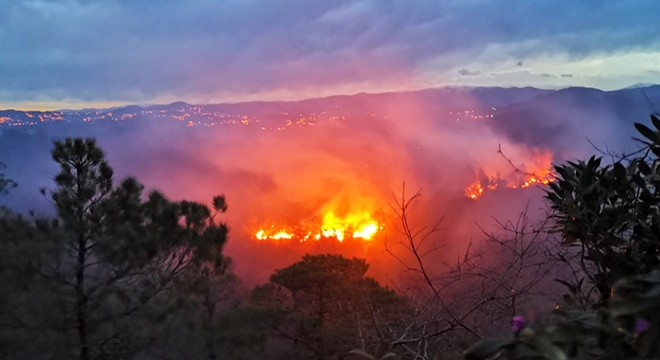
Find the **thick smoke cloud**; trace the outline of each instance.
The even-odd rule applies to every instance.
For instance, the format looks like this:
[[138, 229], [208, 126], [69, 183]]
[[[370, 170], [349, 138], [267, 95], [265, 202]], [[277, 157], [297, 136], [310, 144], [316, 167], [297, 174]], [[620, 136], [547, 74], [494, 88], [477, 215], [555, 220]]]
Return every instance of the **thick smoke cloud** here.
[[[105, 151], [118, 179], [134, 175], [150, 189], [158, 189], [173, 199], [190, 199], [208, 203], [213, 195], [225, 193], [230, 209], [224, 217], [232, 232], [225, 252], [234, 259], [237, 273], [249, 284], [265, 281], [272, 271], [296, 261], [305, 253], [336, 252], [349, 256], [366, 257], [372, 267], [371, 274], [385, 281], [397, 278], [404, 270], [387, 249], [405, 260], [407, 256], [395, 211], [405, 181], [408, 199], [420, 188], [422, 196], [410, 208], [410, 222], [421, 228], [443, 220], [424, 246], [439, 248], [431, 263], [440, 267], [452, 262], [465, 251], [469, 243], [483, 239], [482, 229], [496, 231], [495, 220], [515, 220], [525, 208], [534, 219], [545, 215], [542, 189], [534, 185], [524, 189], [508, 189], [504, 185], [519, 185], [526, 174], [546, 170], [552, 162], [581, 158], [596, 152], [587, 139], [619, 152], [634, 148], [632, 121], [644, 121], [660, 101], [659, 87], [619, 92], [602, 92], [585, 89], [569, 89], [555, 92], [532, 89], [427, 90], [418, 92], [328, 98], [295, 103], [247, 104], [235, 110], [256, 113], [249, 126], [231, 125], [188, 127], [172, 119], [130, 120], [122, 123], [52, 124], [25, 130], [3, 128], [0, 134], [0, 160], [7, 164], [6, 174], [20, 183], [2, 202], [23, 213], [33, 209], [42, 214], [52, 213], [52, 204], [38, 194], [38, 187], [54, 188], [51, 180], [58, 168], [48, 159], [52, 140], [72, 136], [96, 137]], [[258, 241], [253, 238], [257, 228], [271, 226], [295, 227], [315, 222], [329, 209], [339, 212], [368, 211], [386, 226], [372, 242], [359, 241]], [[484, 184], [494, 180], [501, 185], [497, 190], [487, 190], [475, 201], [466, 197], [465, 189], [476, 182]], [[294, 123], [302, 118], [306, 124], [276, 130], [289, 120]]]
[[574, 159], [578, 156], [595, 152], [610, 152], [614, 154], [621, 154], [636, 150], [639, 144], [631, 140], [637, 135], [632, 123], [648, 121], [649, 114], [660, 112], [660, 86], [608, 92], [593, 89], [577, 88], [564, 89], [556, 92], [548, 92], [528, 101], [506, 107], [488, 125], [498, 134], [505, 136], [509, 141], [526, 146], [533, 146], [550, 149], [555, 156], [555, 160]]

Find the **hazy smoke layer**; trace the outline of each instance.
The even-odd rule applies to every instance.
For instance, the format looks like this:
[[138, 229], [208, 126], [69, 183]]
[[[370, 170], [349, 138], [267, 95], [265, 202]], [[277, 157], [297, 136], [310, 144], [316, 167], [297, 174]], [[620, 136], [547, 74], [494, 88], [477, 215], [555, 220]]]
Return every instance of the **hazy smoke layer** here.
[[[241, 125], [183, 127], [181, 123], [166, 119], [159, 121], [133, 121], [117, 124], [66, 125], [62, 124], [34, 128], [30, 131], [3, 129], [0, 135], [0, 158], [8, 167], [5, 172], [21, 184], [3, 202], [22, 212], [34, 209], [41, 213], [53, 210], [47, 200], [39, 197], [37, 187], [53, 187], [51, 180], [58, 169], [48, 158], [52, 140], [69, 136], [97, 137], [118, 177], [135, 176], [150, 189], [159, 189], [174, 200], [183, 198], [208, 202], [214, 194], [225, 193], [230, 208], [225, 217], [231, 231], [226, 251], [234, 260], [237, 273], [248, 283], [264, 281], [273, 270], [296, 261], [305, 253], [337, 252], [350, 256], [366, 257], [371, 265], [371, 274], [381, 279], [395, 279], [404, 269], [386, 249], [408, 260], [394, 210], [401, 199], [403, 182], [408, 198], [421, 188], [422, 195], [411, 208], [411, 223], [419, 227], [431, 226], [441, 219], [439, 230], [427, 239], [426, 246], [439, 248], [430, 262], [438, 266], [453, 262], [471, 241], [478, 241], [482, 236], [478, 224], [487, 229], [493, 229], [493, 217], [503, 220], [512, 219], [527, 207], [534, 217], [543, 214], [542, 190], [533, 185], [525, 189], [513, 189], [505, 187], [519, 185], [527, 175], [548, 169], [552, 161], [578, 157], [594, 151], [584, 137], [623, 148], [616, 135], [632, 133], [630, 122], [604, 103], [563, 103], [545, 93], [516, 101], [520, 94], [488, 95], [488, 103], [470, 92], [428, 92], [404, 96], [394, 94], [332, 98], [321, 101], [273, 105], [272, 114], [260, 107], [259, 122], [249, 115], [250, 107], [243, 108], [251, 122]], [[317, 221], [329, 209], [338, 212], [368, 211], [385, 227], [370, 241], [357, 240], [340, 243], [333, 239], [318, 241], [256, 241], [253, 236], [260, 226], [296, 227]], [[486, 183], [502, 185], [494, 190], [486, 190], [476, 201], [466, 197], [466, 188], [476, 182]]]

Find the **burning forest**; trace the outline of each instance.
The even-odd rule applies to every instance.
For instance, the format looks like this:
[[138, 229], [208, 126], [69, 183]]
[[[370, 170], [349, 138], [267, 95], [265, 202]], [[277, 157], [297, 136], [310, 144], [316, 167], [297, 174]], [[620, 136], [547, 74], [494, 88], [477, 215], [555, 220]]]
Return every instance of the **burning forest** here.
[[660, 359], [660, 84], [660, 1], [532, 1], [208, 1], [0, 0], [0, 360], [397, 360]]
[[[513, 116], [500, 104], [509, 101], [505, 92], [497, 102], [486, 103], [473, 93], [461, 90], [429, 90], [420, 92], [335, 98], [278, 104], [251, 109], [247, 106], [217, 107], [176, 104], [155, 109], [113, 109], [118, 125], [106, 125], [107, 114], [99, 112], [105, 119], [82, 123], [83, 128], [55, 123], [36, 128], [39, 133], [75, 134], [83, 132], [96, 138], [106, 150], [119, 176], [135, 175], [149, 187], [174, 197], [205, 201], [219, 189], [225, 194], [231, 207], [226, 216], [232, 238], [225, 252], [235, 260], [235, 272], [247, 283], [262, 283], [273, 270], [289, 264], [307, 253], [330, 252], [365, 258], [371, 263], [370, 274], [381, 280], [395, 278], [402, 270], [396, 260], [385, 252], [398, 247], [401, 231], [395, 205], [402, 183], [423, 191], [410, 220], [422, 226], [444, 221], [430, 241], [446, 246], [441, 258], [446, 261], [464, 252], [471, 240], [481, 236], [481, 228], [498, 227], [492, 218], [515, 217], [527, 207], [536, 214], [544, 191], [538, 189], [553, 179], [552, 164], [579, 154], [581, 150], [525, 141], [507, 133], [510, 129], [500, 116]], [[8, 194], [7, 201], [33, 198], [33, 208], [39, 206], [38, 192], [25, 179], [17, 178], [24, 185]], [[21, 146], [39, 164], [46, 163], [45, 154], [11, 141], [6, 134], [5, 146]], [[221, 112], [223, 119], [244, 119], [238, 122], [188, 124]], [[172, 121], [148, 120], [153, 116], [171, 113]], [[5, 131], [21, 132], [20, 126]]]
[[[12, 209], [2, 215], [3, 262], [14, 263], [25, 253], [30, 264], [40, 267], [31, 280], [38, 291], [50, 292], [55, 281], [65, 281], [71, 287], [50, 295], [60, 303], [46, 306], [40, 301], [20, 302], [34, 290], [21, 286], [19, 273], [1, 270], [13, 290], [4, 307], [18, 309], [16, 317], [6, 317], [16, 328], [43, 319], [66, 323], [65, 313], [47, 311], [56, 305], [81, 312], [77, 322], [95, 326], [89, 335], [62, 334], [55, 329], [39, 341], [44, 348], [59, 342], [58, 336], [70, 336], [99, 354], [117, 352], [106, 343], [136, 341], [126, 347], [134, 353], [155, 354], [165, 348], [173, 358], [186, 357], [178, 349], [199, 348], [199, 354], [259, 358], [266, 351], [275, 358], [326, 358], [332, 354], [394, 354], [403, 359], [424, 359], [424, 349], [443, 349], [457, 356], [478, 339], [508, 331], [510, 315], [596, 302], [594, 291], [559, 303], [547, 300], [584, 276], [571, 248], [564, 248], [551, 227], [545, 197], [552, 190], [561, 194], [562, 181], [573, 173], [553, 166], [582, 155], [584, 149], [563, 147], [575, 125], [567, 121], [555, 135], [540, 136], [537, 123], [509, 125], [513, 108], [485, 103], [470, 91], [441, 90], [399, 94], [381, 94], [290, 103], [223, 109], [233, 121], [208, 123], [195, 116], [209, 116], [211, 106], [172, 104], [169, 108], [112, 110], [117, 118], [89, 121], [61, 120], [25, 126], [0, 127], [0, 149], [21, 150], [6, 162], [7, 176], [0, 177], [4, 200]], [[149, 325], [152, 317], [164, 318], [162, 327], [144, 326], [141, 338], [118, 334], [120, 326], [131, 326], [137, 315]], [[53, 182], [43, 181], [53, 169], [42, 139], [65, 136], [50, 152], [60, 168]], [[191, 320], [196, 331], [171, 337], [180, 322]], [[590, 163], [567, 162], [570, 166], [595, 168], [589, 173], [598, 174], [600, 163], [591, 158]], [[8, 337], [27, 342], [32, 333], [26, 328]], [[57, 205], [54, 210], [38, 196], [40, 188]], [[25, 174], [13, 171], [29, 159], [33, 165]], [[32, 220], [20, 215], [21, 206], [30, 206]], [[602, 134], [621, 132], [614, 122]], [[165, 121], [152, 115], [178, 114]], [[20, 354], [49, 353], [38, 348]], [[54, 259], [50, 248], [65, 252]], [[62, 243], [42, 242], [51, 237], [61, 239]], [[520, 126], [526, 126], [526, 137], [520, 137]], [[479, 109], [457, 111], [456, 106]]]

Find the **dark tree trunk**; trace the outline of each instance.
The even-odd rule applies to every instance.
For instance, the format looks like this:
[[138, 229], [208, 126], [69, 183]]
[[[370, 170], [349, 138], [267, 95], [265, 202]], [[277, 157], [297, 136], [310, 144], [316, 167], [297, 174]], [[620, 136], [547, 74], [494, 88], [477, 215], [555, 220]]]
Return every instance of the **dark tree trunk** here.
[[86, 243], [81, 235], [78, 240], [78, 253], [76, 275], [76, 305], [77, 325], [79, 341], [79, 360], [89, 360], [87, 317], [87, 306], [88, 300], [84, 290], [84, 277], [86, 257]]
[[215, 360], [217, 357], [215, 349], [215, 345], [213, 329], [214, 318], [215, 308], [215, 303], [213, 302], [212, 295], [210, 292], [210, 284], [206, 284], [209, 286], [205, 295], [205, 305], [207, 312], [206, 334], [207, 340], [207, 349], [208, 355], [210, 360]]

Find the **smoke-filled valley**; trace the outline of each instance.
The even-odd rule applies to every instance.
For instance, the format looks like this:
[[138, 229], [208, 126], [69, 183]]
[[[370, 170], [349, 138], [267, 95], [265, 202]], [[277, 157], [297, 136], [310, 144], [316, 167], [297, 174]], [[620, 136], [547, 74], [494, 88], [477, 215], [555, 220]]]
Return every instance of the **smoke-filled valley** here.
[[[409, 221], [419, 227], [440, 224], [426, 246], [439, 248], [434, 254], [436, 273], [464, 253], [469, 243], [478, 243], [484, 236], [483, 231], [498, 232], [497, 221], [515, 220], [523, 210], [533, 219], [543, 219], [547, 210], [542, 183], [552, 179], [552, 164], [583, 157], [604, 149], [618, 154], [635, 149], [633, 121], [643, 121], [660, 106], [660, 86], [607, 92], [584, 88], [541, 90], [533, 88], [445, 88], [403, 93], [363, 94], [290, 102], [274, 102], [203, 105], [176, 103], [170, 105], [53, 112], [0, 111], [0, 160], [6, 165], [5, 174], [19, 185], [0, 201], [20, 213], [53, 214], [52, 203], [38, 192], [40, 188], [52, 189], [56, 167], [49, 158], [53, 140], [69, 137], [95, 137], [115, 171], [116, 180], [133, 175], [149, 189], [158, 189], [171, 199], [188, 199], [209, 203], [214, 194], [225, 194], [229, 208], [222, 218], [230, 228], [225, 254], [232, 258], [236, 273], [247, 284], [262, 284], [274, 270], [289, 265], [309, 253], [335, 253], [368, 259], [370, 275], [387, 284], [396, 284], [404, 269], [395, 256], [410, 256], [402, 245], [401, 224], [396, 212], [405, 185], [405, 197], [412, 197], [418, 189], [422, 196], [413, 203]], [[367, 228], [368, 236], [359, 235]]]

